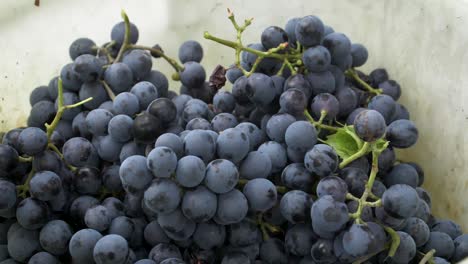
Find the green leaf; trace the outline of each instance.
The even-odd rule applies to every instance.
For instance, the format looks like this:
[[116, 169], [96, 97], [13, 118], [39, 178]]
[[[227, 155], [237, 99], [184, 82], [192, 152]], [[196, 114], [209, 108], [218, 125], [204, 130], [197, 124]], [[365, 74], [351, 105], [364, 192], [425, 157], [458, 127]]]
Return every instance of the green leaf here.
[[358, 138], [354, 131], [353, 126], [346, 126], [339, 128], [336, 133], [328, 136], [325, 142], [326, 144], [330, 145], [343, 160], [351, 156], [360, 150], [363, 143], [363, 141]]

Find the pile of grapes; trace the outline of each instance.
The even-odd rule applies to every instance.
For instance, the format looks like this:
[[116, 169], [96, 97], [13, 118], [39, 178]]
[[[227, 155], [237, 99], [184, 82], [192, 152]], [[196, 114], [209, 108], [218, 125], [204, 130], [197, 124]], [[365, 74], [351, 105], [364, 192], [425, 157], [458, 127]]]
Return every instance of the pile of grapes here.
[[[405, 107], [397, 102], [401, 94], [400, 84], [390, 79], [385, 69], [376, 69], [368, 75], [354, 69], [366, 63], [368, 53], [364, 45], [353, 43], [342, 33], [338, 33], [314, 16], [290, 19], [283, 28], [271, 26], [262, 31], [260, 42], [244, 46], [241, 35], [253, 20], [239, 24], [230, 10], [228, 15], [238, 36], [233, 41], [218, 38], [205, 31], [204, 37], [233, 49], [235, 54], [234, 64], [226, 68], [218, 66], [208, 78], [202, 65], [203, 49], [197, 41], [187, 41], [180, 46], [178, 61], [167, 56], [159, 45], [149, 47], [136, 44], [139, 36], [138, 28], [122, 13], [123, 21], [113, 26], [110, 42], [99, 47], [89, 38], [79, 38], [70, 45], [71, 60], [48, 85], [35, 88], [30, 96], [31, 110], [27, 126], [5, 132], [0, 149], [0, 263], [151, 264], [211, 263], [238, 264], [419, 263], [454, 263], [468, 256], [468, 237], [454, 221], [435, 218], [431, 213], [431, 197], [423, 188], [424, 172], [418, 164], [397, 160], [394, 149], [412, 147], [418, 139], [418, 132]], [[152, 58], [166, 60], [176, 71], [171, 77], [181, 82], [180, 95], [168, 89], [168, 79], [159, 71], [152, 69]], [[231, 92], [223, 88], [227, 80], [233, 84]]]

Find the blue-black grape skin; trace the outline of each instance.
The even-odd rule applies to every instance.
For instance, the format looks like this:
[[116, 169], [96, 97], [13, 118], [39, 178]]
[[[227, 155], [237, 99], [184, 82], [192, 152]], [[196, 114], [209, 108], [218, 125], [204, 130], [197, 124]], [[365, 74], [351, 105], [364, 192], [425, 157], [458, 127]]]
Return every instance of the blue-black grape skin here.
[[188, 155], [180, 159], [178, 162], [176, 170], [176, 179], [178, 183], [184, 187], [194, 187], [200, 184], [204, 180], [206, 167], [203, 161], [199, 158], [195, 156]]
[[38, 229], [42, 227], [47, 223], [49, 215], [49, 210], [47, 205], [45, 202], [38, 200], [34, 198], [26, 198], [20, 202], [17, 206], [16, 213], [16, 217], [19, 224], [23, 227], [27, 229], [32, 230]]
[[277, 198], [277, 193], [276, 186], [270, 181], [266, 179], [259, 178], [255, 179], [249, 181], [243, 188], [243, 192], [249, 203], [250, 209], [254, 211], [264, 212], [268, 210], [274, 206], [276, 202]]
[[250, 260], [248, 256], [244, 253], [240, 252], [228, 252], [228, 253], [224, 255], [221, 261], [221, 264], [229, 264], [246, 263], [250, 263]]
[[164, 231], [156, 220], [154, 220], [150, 222], [146, 226], [144, 230], [144, 236], [145, 240], [149, 245], [154, 247], [158, 244], [163, 243], [168, 243], [171, 241], [170, 240], [164, 232]]
[[275, 93], [273, 89], [274, 85], [272, 79], [267, 75], [260, 73], [254, 73], [247, 78], [247, 82], [245, 86], [245, 92], [250, 101], [258, 105], [263, 106], [267, 105], [271, 103], [275, 97]]
[[81, 55], [85, 54], [96, 55], [97, 51], [93, 49], [96, 45], [94, 41], [88, 38], [79, 38], [72, 42], [72, 43], [69, 48], [69, 54], [71, 59], [74, 60]]
[[410, 235], [413, 239], [415, 243], [416, 247], [420, 247], [424, 245], [429, 239], [430, 234], [430, 230], [426, 223], [422, 220], [418, 218], [414, 217], [411, 217], [406, 220], [405, 226], [402, 231]]
[[33, 127], [24, 128], [20, 133], [18, 137], [18, 146], [21, 152], [27, 155], [34, 155], [39, 153], [45, 150], [48, 141], [46, 133], [42, 130], [38, 128]]
[[[339, 108], [338, 117], [345, 117], [349, 115], [358, 105], [358, 101], [356, 93], [350, 88], [346, 86], [336, 89], [335, 96], [339, 103]], [[336, 80], [335, 83], [337, 83]]]
[[119, 173], [123, 188], [128, 191], [133, 192], [133, 193], [143, 191], [149, 184], [153, 178], [151, 171], [146, 167], [147, 159], [143, 156], [136, 155], [132, 156], [123, 161], [119, 169]]
[[372, 142], [382, 137], [385, 133], [387, 128], [385, 122], [385, 120], [382, 115], [378, 112], [374, 110], [365, 110], [356, 115], [353, 123], [356, 134], [362, 139], [367, 142]]
[[303, 113], [307, 106], [307, 99], [304, 93], [298, 89], [293, 88], [285, 91], [281, 94], [280, 99], [280, 105], [281, 109], [285, 111], [287, 113], [293, 115], [298, 115]]
[[193, 155], [201, 158], [204, 162], [208, 162], [213, 159], [216, 151], [216, 146], [215, 142], [208, 132], [201, 130], [193, 130], [186, 135], [184, 139], [184, 145], [185, 155]]
[[158, 91], [154, 85], [150, 82], [146, 81], [142, 81], [137, 83], [131, 88], [130, 92], [135, 95], [138, 99], [140, 107], [140, 111], [146, 109], [151, 102], [159, 97]]
[[198, 186], [197, 188], [185, 192], [181, 205], [182, 211], [186, 217], [198, 223], [205, 222], [211, 219], [216, 214], [217, 206], [217, 198], [216, 194], [212, 192], [203, 186]]
[[454, 239], [454, 252], [452, 256], [452, 261], [460, 261], [462, 260], [468, 256], [468, 234], [463, 234]]
[[176, 184], [176, 183], [169, 179], [158, 179], [152, 183], [150, 187], [144, 192], [144, 196], [143, 200], [147, 207], [151, 210], [159, 214], [165, 214], [170, 213], [175, 210], [178, 206], [182, 198], [182, 193], [180, 188]]
[[123, 143], [114, 140], [110, 135], [106, 135], [100, 139], [97, 148], [98, 155], [99, 155], [101, 159], [109, 162], [113, 162], [119, 160], [119, 155], [121, 151], [123, 144]]
[[28, 126], [42, 128], [46, 127], [43, 124], [52, 122], [52, 121], [55, 116], [56, 110], [53, 102], [45, 101], [44, 100], [38, 102], [32, 106], [27, 122]]
[[386, 139], [390, 141], [390, 145], [399, 148], [408, 148], [412, 146], [417, 142], [419, 135], [418, 129], [412, 121], [403, 119], [399, 119], [389, 124], [386, 135]]
[[297, 23], [295, 29], [295, 35], [298, 42], [302, 45], [306, 47], [310, 47], [312, 46], [319, 45], [324, 35], [324, 26], [322, 21], [318, 17], [312, 16], [307, 16], [300, 19]]
[[75, 72], [73, 63], [69, 63], [62, 67], [60, 74], [60, 77], [62, 81], [63, 88], [71, 92], [77, 92], [80, 88], [83, 82], [80, 79], [80, 77], [77, 72]]
[[47, 201], [51, 200], [57, 196], [62, 190], [62, 182], [60, 178], [56, 173], [49, 171], [42, 171], [35, 174], [31, 180], [29, 184], [32, 197], [36, 198], [43, 201]]
[[107, 209], [109, 217], [111, 218], [111, 220], [119, 216], [125, 215], [124, 214], [124, 205], [122, 201], [117, 198], [111, 197], [107, 197], [109, 198], [104, 199], [101, 204], [103, 206]]
[[110, 225], [112, 219], [111, 218], [108, 212], [107, 208], [101, 205], [97, 205], [97, 206], [92, 207], [87, 210], [84, 219], [85, 223], [88, 227], [96, 230], [101, 232], [107, 229]]
[[369, 101], [368, 105], [368, 109], [374, 110], [380, 113], [384, 118], [387, 124], [390, 124], [392, 118], [395, 113], [396, 109], [396, 104], [395, 100], [391, 97], [387, 95], [383, 94], [374, 97]]
[[395, 263], [408, 263], [415, 257], [416, 253], [416, 246], [414, 241], [410, 235], [404, 232], [398, 231], [397, 230], [397, 234], [400, 238], [400, 243], [394, 255], [391, 260]]
[[333, 75], [330, 71], [324, 71], [322, 72], [309, 72], [306, 76], [307, 81], [310, 83], [311, 91], [313, 95], [316, 95], [322, 93], [334, 93], [336, 88], [335, 83], [335, 79]]
[[381, 89], [383, 94], [388, 95], [394, 99], [396, 101], [400, 98], [401, 94], [401, 88], [399, 84], [396, 81], [392, 80], [386, 80], [385, 82], [379, 83], [378, 88]]
[[168, 214], [158, 215], [158, 222], [168, 237], [174, 240], [178, 240], [179, 241], [188, 239], [192, 236], [196, 228], [196, 223], [185, 217], [180, 209], [177, 209], [172, 212]]
[[236, 80], [242, 76], [244, 76], [242, 71], [236, 66], [233, 64], [227, 69], [226, 74], [226, 78], [233, 84], [234, 84]]
[[306, 151], [312, 148], [317, 142], [317, 132], [314, 126], [310, 122], [304, 121], [296, 121], [288, 126], [285, 133], [285, 142], [288, 147], [297, 150]]
[[306, 169], [303, 163], [291, 163], [282, 171], [281, 178], [281, 182], [287, 187], [291, 189], [301, 190], [307, 192], [311, 192], [314, 184], [314, 178], [312, 174]]
[[289, 42], [288, 41], [288, 36], [286, 32], [282, 28], [275, 26], [270, 26], [263, 31], [261, 35], [261, 42], [264, 48], [268, 50], [269, 49], [278, 47], [280, 44]]
[[[353, 43], [351, 46], [352, 65], [354, 67], [359, 67], [365, 64], [368, 58], [368, 52], [365, 46], [359, 43]], [[395, 99], [396, 100], [399, 98]]]
[[333, 120], [338, 114], [340, 109], [339, 105], [339, 101], [336, 98], [336, 97], [331, 94], [327, 93], [320, 93], [313, 98], [311, 105], [311, 113], [314, 118], [318, 120], [321, 116], [322, 115], [322, 111], [326, 111], [325, 119], [328, 120]]
[[102, 74], [102, 65], [97, 57], [89, 54], [83, 54], [76, 58], [73, 64], [72, 69], [78, 76], [78, 77], [83, 83], [92, 82], [99, 80]]
[[383, 183], [385, 184], [387, 188], [393, 185], [398, 184], [405, 184], [410, 186], [414, 188], [416, 188], [418, 184], [418, 176], [417, 172], [413, 167], [409, 165], [404, 163], [401, 163], [394, 166], [393, 167], [389, 172], [382, 177]]
[[321, 72], [327, 70], [331, 62], [331, 56], [327, 48], [323, 47], [324, 46], [316, 45], [318, 46], [311, 47], [305, 50], [302, 56], [302, 59], [304, 64], [309, 71], [316, 72]]
[[24, 262], [36, 252], [40, 250], [39, 237], [39, 230], [28, 230], [22, 227], [16, 227], [13, 231], [11, 227], [8, 233], [8, 243], [7, 245], [9, 256], [19, 262], [10, 262], [13, 263]]
[[338, 156], [335, 152], [334, 149], [327, 145], [323, 144], [317, 144], [310, 150], [306, 154], [304, 158], [304, 162], [305, 166], [310, 172], [315, 174], [321, 177], [325, 177], [333, 173], [338, 167]]
[[167, 147], [156, 147], [148, 154], [147, 159], [147, 163], [148, 169], [152, 171], [153, 175], [160, 178], [168, 178], [175, 172], [177, 165], [177, 157], [174, 151]]
[[49, 94], [48, 90], [48, 86], [38, 86], [32, 91], [29, 98], [30, 106], [32, 106], [37, 103], [41, 101], [47, 101], [51, 102], [53, 101]]
[[255, 124], [248, 122], [242, 122], [236, 126], [236, 128], [241, 130], [242, 131], [249, 137], [249, 141], [250, 149], [251, 151], [255, 149], [262, 143], [266, 140], [266, 136], [264, 131], [260, 130]]
[[344, 202], [346, 198], [346, 195], [348, 187], [346, 182], [342, 179], [336, 176], [328, 176], [323, 178], [318, 182], [317, 189], [316, 188], [317, 195], [319, 198], [326, 195], [330, 195], [334, 198], [333, 199], [340, 202]]
[[264, 261], [268, 263], [273, 263], [284, 264], [288, 263], [287, 252], [286, 253], [284, 242], [276, 238], [270, 238], [262, 243], [260, 249], [260, 258]]
[[280, 211], [283, 217], [293, 224], [298, 223], [306, 222], [308, 220], [310, 208], [313, 202], [312, 198], [304, 191], [297, 190], [293, 190], [288, 192], [281, 198], [280, 205]]
[[348, 209], [346, 204], [340, 202], [334, 201], [332, 196], [327, 195], [320, 198], [313, 203], [311, 208], [310, 215], [312, 220], [312, 224], [313, 230], [317, 233], [318, 231], [333, 232], [340, 231], [338, 230], [342, 229], [349, 218], [348, 213]]
[[365, 186], [368, 180], [368, 177], [366, 172], [359, 168], [351, 167], [346, 167], [340, 171], [339, 176], [342, 180], [343, 179], [346, 184], [348, 188], [348, 192], [357, 197], [361, 197], [365, 189]]
[[193, 88], [200, 87], [204, 84], [206, 77], [206, 73], [202, 65], [197, 62], [193, 61], [189, 61], [189, 62], [184, 63], [184, 68], [185, 69], [180, 72], [180, 80], [182, 84], [188, 87]]
[[97, 264], [110, 264], [125, 263], [126, 259], [129, 249], [127, 241], [122, 237], [118, 235], [110, 234], [112, 235], [107, 235], [99, 239], [95, 245], [93, 252], [93, 256], [94, 260]]
[[211, 122], [212, 130], [219, 133], [229, 128], [233, 128], [238, 125], [238, 122], [235, 116], [229, 113], [222, 113], [218, 114], [213, 118]]
[[132, 86], [133, 82], [133, 73], [129, 66], [123, 63], [118, 62], [112, 64], [108, 67], [104, 73], [104, 79], [106, 83], [110, 86], [114, 93], [118, 94], [122, 92], [128, 91]]
[[47, 223], [41, 230], [39, 236], [39, 241], [43, 249], [55, 255], [62, 255], [67, 253], [68, 249], [68, 245], [69, 241], [72, 236], [72, 230], [70, 226], [65, 222], [61, 220], [54, 220]]
[[[119, 46], [123, 45], [124, 40], [125, 30], [125, 24], [123, 21], [114, 25], [111, 32], [111, 40], [116, 41]], [[139, 32], [138, 29], [135, 24], [134, 24], [130, 22], [130, 28], [129, 43], [134, 44], [138, 41], [139, 36]]]
[[262, 152], [257, 151], [253, 151], [248, 154], [239, 167], [240, 177], [245, 179], [264, 178], [268, 178], [271, 172], [272, 165], [270, 157], [266, 154]]
[[215, 111], [220, 112], [227, 112], [229, 113], [233, 111], [235, 107], [236, 101], [235, 97], [228, 91], [218, 91], [215, 95], [213, 99], [213, 104]]
[[204, 185], [209, 189], [215, 193], [220, 194], [226, 193], [230, 191], [234, 188], [238, 181], [239, 177], [239, 173], [237, 168], [235, 164], [228, 160], [224, 159], [218, 159], [209, 163], [206, 168], [206, 172], [204, 181]]
[[140, 103], [137, 96], [132, 93], [127, 92], [123, 92], [123, 93], [118, 94], [113, 101], [113, 109], [115, 114], [123, 114], [127, 115], [131, 117], [136, 114], [140, 111]]
[[335, 61], [337, 61], [345, 57], [350, 54], [351, 50], [351, 44], [349, 39], [344, 34], [335, 32], [324, 37], [322, 44], [325, 47], [329, 50], [332, 59], [332, 63], [335, 64]]
[[0, 180], [0, 209], [3, 210], [13, 208], [15, 205], [17, 200], [16, 191], [16, 186], [12, 183], [8, 181], [4, 180]]
[[274, 141], [268, 141], [259, 146], [258, 151], [266, 153], [270, 157], [272, 164], [272, 173], [278, 172], [283, 170], [287, 163], [287, 156], [285, 147], [279, 143]]
[[98, 108], [102, 103], [110, 99], [109, 98], [109, 97], [105, 90], [103, 85], [99, 82], [91, 82], [87, 83], [84, 83], [81, 87], [80, 91], [79, 92], [79, 100], [82, 101], [87, 99], [91, 97], [93, 98], [92, 100], [84, 104], [84, 107], [91, 110]]
[[93, 251], [94, 247], [97, 242], [103, 236], [99, 232], [93, 229], [83, 229], [78, 231], [71, 237], [69, 245], [69, 251], [72, 258], [75, 261], [86, 263], [93, 262]]
[[102, 109], [96, 109], [89, 112], [85, 120], [88, 131], [95, 136], [103, 136], [107, 134], [108, 130], [108, 125], [110, 121], [114, 116], [112, 113], [106, 110]]
[[276, 114], [271, 117], [268, 121], [266, 127], [266, 132], [270, 139], [277, 142], [282, 143], [285, 141], [285, 135], [286, 131], [289, 126], [290, 125], [296, 121], [296, 120], [292, 115], [288, 114]]
[[118, 216], [111, 221], [108, 231], [109, 234], [114, 234], [119, 235], [124, 238], [129, 242], [132, 236], [132, 235], [135, 231], [135, 225], [133, 221], [129, 218], [125, 216]]
[[208, 222], [204, 222], [198, 224], [193, 236], [194, 243], [203, 249], [208, 250], [213, 248], [223, 246], [226, 235], [225, 225], [219, 225], [211, 221]]
[[312, 261], [314, 261], [310, 263], [334, 263], [337, 259], [333, 252], [333, 240], [329, 239], [327, 239], [319, 238], [312, 246], [310, 253]]
[[249, 137], [241, 130], [236, 128], [228, 128], [221, 133], [218, 137], [216, 141], [216, 145], [217, 153], [219, 158], [226, 159], [236, 163], [240, 161], [248, 154], [250, 147]]
[[317, 238], [316, 234], [314, 234], [309, 224], [296, 224], [287, 230], [285, 236], [285, 245], [286, 251], [293, 255], [300, 256], [306, 256], [310, 254], [310, 249]]
[[147, 52], [143, 50], [142, 50], [134, 49], [136, 50], [131, 50], [129, 53], [124, 56], [122, 62], [127, 65], [131, 69], [133, 74], [133, 78], [136, 80], [143, 80], [151, 71], [152, 64], [152, 60], [151, 55]]
[[395, 184], [388, 188], [384, 193], [382, 197], [382, 205], [386, 212], [395, 217], [400, 218], [407, 218], [412, 216], [418, 208], [419, 202], [419, 198], [416, 191], [411, 186], [404, 184]]
[[361, 257], [372, 253], [371, 249], [375, 239], [372, 233], [370, 228], [366, 225], [362, 224], [354, 224], [343, 234], [343, 247], [345, 251], [349, 254], [354, 257]]
[[151, 70], [143, 79], [143, 81], [147, 81], [152, 83], [156, 88], [158, 92], [158, 96], [160, 97], [164, 97], [168, 96], [169, 93], [168, 88], [169, 85], [167, 77], [161, 72], [157, 70]]
[[191, 61], [198, 62], [198, 63], [202, 60], [203, 56], [203, 49], [199, 42], [192, 40], [191, 40], [183, 42], [179, 48], [178, 53], [179, 60], [183, 63], [185, 63]]
[[35, 254], [29, 259], [28, 264], [41, 264], [45, 263], [50, 264], [58, 264], [60, 263], [58, 259], [53, 255], [47, 252], [43, 251]]
[[237, 223], [243, 220], [247, 214], [248, 210], [248, 202], [246, 198], [243, 193], [236, 189], [234, 189], [229, 192], [218, 196], [218, 207], [216, 215], [217, 218], [226, 224], [230, 224]]
[[288, 37], [289, 42], [290, 46], [291, 44], [294, 48], [297, 44], [297, 40], [295, 32], [295, 28], [300, 18], [296, 17], [294, 18], [292, 18], [287, 21], [285, 26], [284, 29]]
[[229, 225], [227, 231], [229, 243], [234, 246], [239, 246], [239, 247], [251, 245], [260, 242], [262, 238], [261, 236], [261, 232], [257, 225], [248, 219], [243, 220], [243, 221]]

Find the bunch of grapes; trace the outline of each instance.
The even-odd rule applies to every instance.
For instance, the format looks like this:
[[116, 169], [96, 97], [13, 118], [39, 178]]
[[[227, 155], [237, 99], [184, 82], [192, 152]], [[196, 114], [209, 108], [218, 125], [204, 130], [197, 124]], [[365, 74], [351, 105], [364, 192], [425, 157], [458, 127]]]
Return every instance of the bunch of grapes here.
[[[204, 68], [200, 63], [204, 55], [201, 45], [195, 41], [187, 41], [180, 46], [178, 61], [167, 56], [158, 44], [151, 47], [136, 44], [139, 37], [138, 28], [122, 13], [123, 20], [112, 28], [110, 42], [99, 47], [89, 38], [79, 38], [69, 48], [71, 60], [48, 85], [35, 88], [30, 96], [31, 110], [27, 126], [8, 130], [0, 145], [0, 263], [158, 264], [207, 263], [238, 264], [419, 263], [441, 263], [457, 262], [468, 256], [468, 237], [454, 221], [435, 218], [431, 213], [431, 197], [423, 187], [424, 173], [419, 164], [397, 160], [394, 149], [412, 147], [418, 139], [418, 131], [406, 108], [397, 101], [401, 95], [401, 86], [389, 77], [385, 69], [376, 69], [368, 75], [354, 69], [367, 62], [368, 52], [363, 45], [351, 42], [346, 35], [336, 32], [314, 15], [289, 19], [284, 27], [270, 26], [262, 32], [259, 43], [243, 45], [242, 34], [251, 23], [251, 18], [240, 25], [229, 10], [229, 17], [237, 33], [235, 41], [220, 39], [206, 32], [204, 37], [236, 50], [234, 63], [228, 67], [218, 66], [208, 79]], [[175, 70], [172, 79], [181, 81], [180, 94], [170, 91], [167, 76], [152, 68], [152, 59], [165, 59]], [[232, 83], [232, 90], [221, 89], [227, 80]]]

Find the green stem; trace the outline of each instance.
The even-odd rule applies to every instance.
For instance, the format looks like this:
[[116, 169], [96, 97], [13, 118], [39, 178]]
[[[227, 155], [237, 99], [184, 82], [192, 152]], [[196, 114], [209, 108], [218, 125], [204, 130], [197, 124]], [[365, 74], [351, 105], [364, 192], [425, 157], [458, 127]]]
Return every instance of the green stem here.
[[121, 17], [123, 18], [125, 26], [125, 29], [124, 40], [117, 56], [113, 63], [119, 62], [122, 58], [123, 54], [128, 47], [129, 43], [130, 33], [130, 22], [128, 17], [124, 10], [122, 10], [121, 13]]
[[310, 123], [311, 123], [315, 126], [320, 127], [318, 128], [325, 129], [331, 131], [335, 131], [335, 132], [339, 129], [337, 128], [332, 126], [321, 124], [313, 119], [313, 118], [310, 114], [307, 109], [305, 111], [304, 109], [304, 114]]
[[31, 157], [26, 157], [18, 156], [18, 158], [19, 162], [25, 163], [30, 162], [31, 162], [33, 158]]
[[263, 214], [259, 213], [257, 216], [257, 225], [259, 225], [262, 233], [263, 239], [265, 241], [269, 239], [269, 235], [265, 225], [264, 226], [263, 218]]
[[27, 178], [23, 184], [21, 185], [16, 186], [17, 190], [17, 193], [18, 197], [25, 198], [26, 198], [27, 194], [29, 190], [29, 184], [31, 180], [35, 173], [33, 169], [31, 169], [30, 173], [29, 173]]
[[434, 263], [433, 259], [434, 255], [437, 252], [435, 251], [437, 250], [433, 249], [429, 251], [424, 255], [424, 256], [419, 263], [419, 264], [432, 263], [430, 262]]
[[176, 60], [169, 57], [163, 52], [161, 50], [150, 47], [139, 45], [128, 45], [128, 49], [141, 49], [150, 51], [152, 53], [157, 54], [164, 59], [174, 68], [176, 72], [180, 72], [184, 70], [184, 68], [182, 65], [178, 64]]
[[288, 188], [284, 186], [276, 186], [276, 189], [278, 193], [283, 194], [287, 192], [288, 192]]
[[348, 69], [345, 73], [345, 75], [352, 78], [356, 81], [364, 88], [368, 91], [377, 95], [381, 94], [382, 92], [382, 90], [380, 89], [376, 89], [372, 87], [371, 86], [361, 79], [354, 69]]
[[382, 225], [382, 226], [384, 229], [390, 236], [392, 240], [388, 254], [389, 257], [393, 257], [395, 254], [399, 246], [400, 242], [400, 238], [396, 231], [391, 228], [387, 226]]
[[362, 223], [361, 216], [364, 207], [369, 205], [378, 206], [381, 204], [380, 200], [377, 201], [373, 203], [367, 202], [367, 199], [374, 183], [376, 176], [378, 172], [378, 158], [379, 154], [377, 151], [373, 151], [372, 154], [372, 166], [369, 178], [366, 185], [364, 192], [359, 200], [359, 204], [356, 212], [351, 214], [350, 213], [350, 217], [355, 219], [357, 223]]
[[57, 112], [53, 120], [50, 124], [45, 124], [48, 139], [49, 143], [53, 132], [57, 126], [65, 110], [77, 107], [82, 105], [94, 99], [91, 97], [77, 103], [70, 105], [65, 105], [64, 107], [63, 92], [63, 84], [61, 78], [59, 78], [58, 81], [58, 103]]
[[355, 201], [359, 201], [359, 198], [356, 197], [350, 193], [346, 193], [346, 199]]
[[369, 142], [365, 142], [359, 151], [355, 153], [349, 157], [345, 159], [339, 164], [339, 168], [341, 169], [357, 159], [365, 155], [369, 152], [370, 146]]
[[115, 97], [116, 97], [114, 93], [108, 84], [103, 80], [101, 80], [102, 86], [103, 84], [105, 91], [106, 89], [106, 92], [111, 100], [114, 101]]

